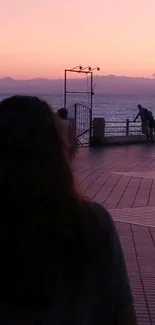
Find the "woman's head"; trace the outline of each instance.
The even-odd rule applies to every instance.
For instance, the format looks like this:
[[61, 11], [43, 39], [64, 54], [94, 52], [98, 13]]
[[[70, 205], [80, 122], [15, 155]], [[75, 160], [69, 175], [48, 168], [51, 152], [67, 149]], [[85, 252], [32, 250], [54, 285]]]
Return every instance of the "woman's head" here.
[[0, 103], [0, 184], [1, 188], [0, 221], [0, 233], [1, 243], [0, 248], [1, 268], [0, 295], [0, 300], [8, 300], [24, 304], [24, 298], [28, 304], [39, 304], [38, 300], [45, 304], [51, 294], [51, 289], [53, 296], [58, 290], [59, 274], [62, 269], [62, 256], [65, 249], [65, 241], [74, 239], [74, 231], [76, 232], [78, 220], [78, 207], [81, 200], [80, 196], [75, 189], [73, 178], [66, 150], [57, 126], [57, 116], [45, 102], [35, 97], [19, 96], [15, 96], [5, 100]]
[[[26, 190], [28, 185], [34, 187], [37, 195], [45, 196], [50, 193], [51, 199], [56, 200], [65, 199], [66, 190], [69, 196], [73, 194], [73, 179], [67, 156], [67, 152], [58, 129], [57, 116], [48, 105], [47, 103], [35, 97], [21, 96], [15, 96], [5, 100], [0, 103], [0, 150], [1, 154], [0, 161], [1, 175], [4, 181], [9, 183], [10, 177], [16, 184], [16, 191], [19, 190], [19, 194]], [[20, 181], [21, 178], [24, 183], [20, 183], [20, 188], [18, 188], [18, 180]], [[27, 184], [26, 189], [25, 188], [24, 179]]]

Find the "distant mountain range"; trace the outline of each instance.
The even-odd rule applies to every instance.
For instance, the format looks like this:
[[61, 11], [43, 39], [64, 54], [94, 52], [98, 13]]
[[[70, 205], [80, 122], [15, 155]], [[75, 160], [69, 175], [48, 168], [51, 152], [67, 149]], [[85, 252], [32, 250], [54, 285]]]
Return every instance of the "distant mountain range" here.
[[[155, 95], [155, 79], [143, 78], [134, 78], [122, 76], [109, 75], [107, 76], [94, 76], [95, 93], [104, 94], [135, 94], [140, 95], [142, 94]], [[0, 79], [0, 94], [28, 93], [30, 94], [34, 93], [39, 94], [52, 94], [56, 93], [58, 94], [63, 92], [64, 88], [64, 79], [45, 79], [41, 78], [25, 80], [17, 80], [7, 77], [9, 78], [4, 78]], [[90, 79], [67, 79], [67, 88], [71, 91], [87, 91], [90, 83]]]

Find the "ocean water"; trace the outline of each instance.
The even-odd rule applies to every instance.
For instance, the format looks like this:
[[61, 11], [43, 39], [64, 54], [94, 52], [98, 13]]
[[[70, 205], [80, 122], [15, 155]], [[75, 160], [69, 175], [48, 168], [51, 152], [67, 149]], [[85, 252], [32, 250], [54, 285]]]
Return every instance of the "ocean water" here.
[[[132, 122], [138, 112], [137, 105], [140, 104], [146, 108], [151, 109], [155, 117], [155, 95], [153, 96], [143, 95], [139, 96], [133, 95], [111, 95], [95, 94], [93, 97], [93, 117], [104, 117], [106, 121], [124, 121], [128, 118]], [[42, 95], [36, 94], [41, 98], [47, 101], [53, 108], [56, 111], [63, 106], [63, 102], [64, 100], [63, 95], [59, 94], [48, 94]], [[67, 106], [69, 107], [75, 103], [80, 103], [84, 104], [89, 107], [90, 103], [90, 99], [88, 96], [81, 94], [83, 95], [72, 95], [68, 96], [67, 101]], [[10, 96], [10, 94], [1, 95], [0, 96], [0, 101], [5, 98]]]

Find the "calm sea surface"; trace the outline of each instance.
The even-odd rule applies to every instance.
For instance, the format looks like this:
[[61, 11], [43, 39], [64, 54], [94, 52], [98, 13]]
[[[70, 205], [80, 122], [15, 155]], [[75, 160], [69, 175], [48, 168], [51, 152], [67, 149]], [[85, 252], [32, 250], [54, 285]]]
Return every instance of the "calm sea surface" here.
[[[93, 98], [93, 117], [104, 117], [108, 121], [123, 121], [127, 119], [133, 120], [138, 111], [136, 106], [140, 103], [143, 106], [151, 110], [152, 110], [154, 117], [155, 115], [155, 95], [150, 97], [146, 95], [137, 96], [133, 95], [110, 95], [106, 96], [101, 94], [95, 94]], [[59, 108], [63, 107], [63, 95], [58, 94], [42, 95], [37, 95], [42, 98], [48, 102], [52, 106], [54, 110], [58, 110]], [[68, 96], [67, 103], [68, 107], [73, 104], [77, 102], [77, 103], [81, 103], [89, 106], [90, 100], [86, 95], [74, 96], [70, 95], [72, 96]], [[6, 94], [4, 95], [0, 95], [0, 100], [10, 96], [10, 94]]]

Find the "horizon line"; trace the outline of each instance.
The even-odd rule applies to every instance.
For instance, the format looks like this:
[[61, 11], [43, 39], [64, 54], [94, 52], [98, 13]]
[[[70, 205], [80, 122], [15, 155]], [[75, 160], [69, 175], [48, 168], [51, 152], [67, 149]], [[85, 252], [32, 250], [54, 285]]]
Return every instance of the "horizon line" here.
[[[51, 77], [33, 77], [23, 78], [19, 78], [7, 76], [5, 77], [0, 77], [0, 80], [7, 80], [7, 79], [11, 81], [17, 81], [34, 80], [64, 80], [64, 78], [63, 77], [59, 78]], [[148, 77], [140, 76], [132, 76], [122, 75], [108, 74], [98, 75], [100, 74], [95, 74], [92, 76], [97, 77], [114, 77], [123, 78], [138, 79], [155, 80], [155, 76]], [[68, 80], [78, 79], [85, 79], [83, 78], [78, 78], [74, 77], [76, 78], [68, 78]], [[90, 78], [89, 75], [88, 78]]]

